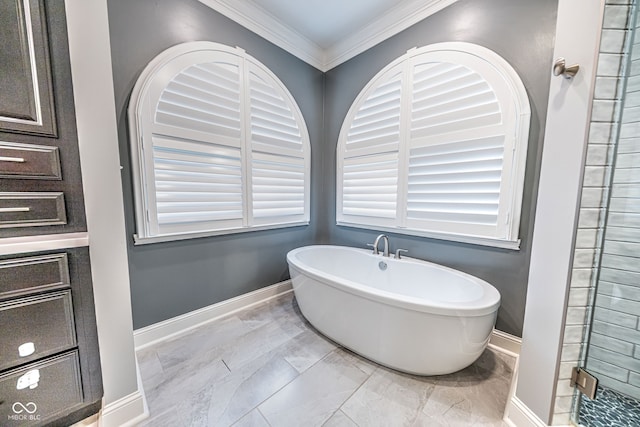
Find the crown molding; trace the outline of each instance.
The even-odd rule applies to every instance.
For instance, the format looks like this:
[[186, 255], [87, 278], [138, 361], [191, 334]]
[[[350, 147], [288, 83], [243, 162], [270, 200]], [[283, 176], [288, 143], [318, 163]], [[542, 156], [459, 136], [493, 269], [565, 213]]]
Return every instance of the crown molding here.
[[459, 0], [413, 0], [413, 1], [401, 3], [382, 16], [325, 51], [325, 62], [323, 71], [327, 71], [367, 50], [454, 3]]
[[404, 2], [393, 8], [381, 17], [355, 32], [340, 42], [325, 50], [315, 43], [290, 27], [285, 25], [274, 16], [258, 6], [250, 2], [226, 0], [199, 0], [200, 2], [222, 14], [321, 71], [325, 72], [335, 67], [452, 4], [459, 0], [415, 0]]
[[307, 63], [324, 72], [324, 50], [315, 43], [291, 28], [285, 25], [275, 17], [263, 9], [249, 2], [225, 0], [198, 0], [202, 3], [283, 49]]

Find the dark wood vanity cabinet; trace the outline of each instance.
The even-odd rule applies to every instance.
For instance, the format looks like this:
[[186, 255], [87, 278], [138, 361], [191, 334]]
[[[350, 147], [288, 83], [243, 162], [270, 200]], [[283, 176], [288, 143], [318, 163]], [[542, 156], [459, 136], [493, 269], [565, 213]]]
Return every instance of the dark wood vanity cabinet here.
[[70, 425], [100, 411], [103, 394], [89, 254], [66, 27], [64, 0], [0, 0], [0, 417], [0, 426]]
[[83, 247], [13, 256], [0, 256], [0, 323], [2, 330], [0, 339], [0, 425], [70, 425], [99, 411], [101, 405], [102, 387], [88, 248]]
[[0, 105], [0, 238], [32, 236], [51, 234], [86, 232], [86, 225], [73, 93], [64, 5], [64, 0], [0, 0]]

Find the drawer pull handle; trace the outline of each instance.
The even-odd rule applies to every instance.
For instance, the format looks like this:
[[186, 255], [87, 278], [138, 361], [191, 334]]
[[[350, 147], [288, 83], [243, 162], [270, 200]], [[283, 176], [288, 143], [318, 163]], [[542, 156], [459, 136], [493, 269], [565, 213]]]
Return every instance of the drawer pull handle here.
[[25, 159], [24, 158], [16, 157], [8, 157], [0, 156], [0, 161], [5, 162], [24, 163], [25, 161]]
[[17, 390], [22, 390], [26, 388], [33, 389], [37, 387], [40, 379], [40, 373], [38, 369], [34, 369], [29, 371], [20, 377], [18, 378], [17, 385]]
[[35, 351], [35, 346], [33, 342], [28, 342], [23, 344], [18, 347], [18, 350], [20, 357], [26, 357], [32, 355]]
[[25, 212], [29, 212], [31, 208], [27, 207], [15, 207], [13, 208], [0, 208], [0, 213], [8, 213]]

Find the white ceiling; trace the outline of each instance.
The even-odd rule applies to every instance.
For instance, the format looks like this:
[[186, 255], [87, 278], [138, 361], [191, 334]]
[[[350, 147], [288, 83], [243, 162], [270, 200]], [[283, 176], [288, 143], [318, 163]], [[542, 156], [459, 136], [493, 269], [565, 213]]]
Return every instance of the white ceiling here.
[[453, 3], [458, 0], [198, 0], [223, 14], [322, 71], [326, 71], [405, 29], [432, 14]]
[[356, 31], [366, 26], [366, 24], [382, 16], [391, 9], [401, 3], [407, 3], [407, 0], [304, 0], [300, 1], [284, 0], [245, 0], [262, 8], [284, 24], [312, 41], [323, 49], [327, 49]]

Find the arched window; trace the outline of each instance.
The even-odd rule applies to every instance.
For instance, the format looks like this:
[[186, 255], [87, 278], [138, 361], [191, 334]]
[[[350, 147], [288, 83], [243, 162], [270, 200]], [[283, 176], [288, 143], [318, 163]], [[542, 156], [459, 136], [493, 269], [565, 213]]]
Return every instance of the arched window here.
[[137, 243], [142, 243], [307, 224], [309, 220], [309, 192], [310, 146], [308, 132], [301, 113], [292, 96], [280, 80], [262, 64], [239, 48], [232, 48], [212, 42], [191, 42], [175, 46], [163, 52], [148, 64], [134, 87], [129, 108], [130, 133], [136, 201]]
[[530, 118], [529, 100], [519, 76], [505, 60], [490, 50], [473, 44], [453, 42], [436, 44], [411, 50], [378, 73], [361, 92], [348, 112], [339, 137], [337, 155], [337, 224], [512, 248], [520, 246], [518, 236]]

